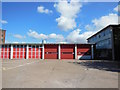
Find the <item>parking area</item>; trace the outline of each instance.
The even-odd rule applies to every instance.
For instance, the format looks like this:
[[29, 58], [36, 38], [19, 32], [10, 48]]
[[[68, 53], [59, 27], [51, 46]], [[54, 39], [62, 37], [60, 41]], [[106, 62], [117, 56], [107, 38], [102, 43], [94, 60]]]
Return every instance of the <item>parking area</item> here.
[[[5, 88], [118, 88], [118, 71], [115, 71], [119, 69], [113, 68], [111, 68], [111, 70], [106, 69], [107, 67], [100, 68], [101, 63], [100, 65], [100, 63], [97, 65], [95, 61], [91, 61], [85, 60], [87, 61], [81, 60], [3, 60], [2, 63], [2, 87]], [[94, 64], [98, 66], [97, 68], [94, 65]], [[104, 65], [103, 63], [102, 67]], [[111, 65], [113, 65], [112, 63]], [[113, 69], [117, 69], [115, 70]]]

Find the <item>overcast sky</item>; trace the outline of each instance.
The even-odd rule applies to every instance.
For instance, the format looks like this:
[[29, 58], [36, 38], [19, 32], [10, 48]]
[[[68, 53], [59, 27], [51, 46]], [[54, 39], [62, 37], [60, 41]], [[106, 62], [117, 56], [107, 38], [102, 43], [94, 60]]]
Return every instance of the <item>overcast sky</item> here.
[[73, 2], [73, 0], [69, 1], [71, 2], [64, 1], [66, 2], [56, 2], [58, 3], [52, 2], [26, 2], [21, 3], [17, 2], [3, 2], [2, 5], [2, 20], [0, 20], [0, 23], [2, 23], [2, 29], [4, 29], [7, 31], [6, 34], [6, 41], [7, 43], [18, 42], [42, 42], [40, 41], [44, 39], [48, 42], [68, 42], [72, 43], [76, 42], [81, 43], [86, 43], [86, 38], [90, 37], [92, 35], [106, 26], [110, 24], [117, 24], [118, 22], [118, 3], [116, 2]]

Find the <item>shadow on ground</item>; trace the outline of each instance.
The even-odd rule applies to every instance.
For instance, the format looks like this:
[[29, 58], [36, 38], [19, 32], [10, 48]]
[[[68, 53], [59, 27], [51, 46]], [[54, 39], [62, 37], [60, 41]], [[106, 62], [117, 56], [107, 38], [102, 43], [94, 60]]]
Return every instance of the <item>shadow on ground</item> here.
[[120, 72], [120, 63], [116, 62], [108, 61], [96, 61], [98, 60], [93, 61], [89, 60], [91, 61], [86, 60], [85, 62], [85, 60], [83, 61], [81, 60], [80, 62], [74, 61], [76, 62], [68, 62], [71, 63], [79, 65], [84, 66], [89, 69], [90, 68], [102, 70], [116, 72]]

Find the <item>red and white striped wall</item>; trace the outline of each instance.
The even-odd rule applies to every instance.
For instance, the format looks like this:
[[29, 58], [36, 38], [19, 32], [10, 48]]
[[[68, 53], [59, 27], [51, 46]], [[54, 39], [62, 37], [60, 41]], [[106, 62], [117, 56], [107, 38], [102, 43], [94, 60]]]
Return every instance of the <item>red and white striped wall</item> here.
[[62, 60], [77, 59], [93, 59], [94, 57], [93, 45], [91, 44], [2, 44], [4, 45], [0, 45], [0, 58], [3, 59], [21, 59], [19, 60], [26, 59], [58, 59]]

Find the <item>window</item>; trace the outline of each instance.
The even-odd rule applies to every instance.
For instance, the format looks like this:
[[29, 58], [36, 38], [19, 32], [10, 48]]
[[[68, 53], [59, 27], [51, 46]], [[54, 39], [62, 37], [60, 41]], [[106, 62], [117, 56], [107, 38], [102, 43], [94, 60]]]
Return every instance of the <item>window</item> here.
[[62, 54], [74, 54], [74, 52], [62, 52]]
[[56, 52], [45, 52], [45, 54], [59, 54]]
[[99, 39], [101, 36], [102, 35], [99, 35]]
[[39, 48], [39, 46], [36, 46], [36, 48]]
[[13, 49], [14, 48], [17, 46], [13, 45]]
[[21, 48], [23, 48], [23, 45], [21, 45]]

